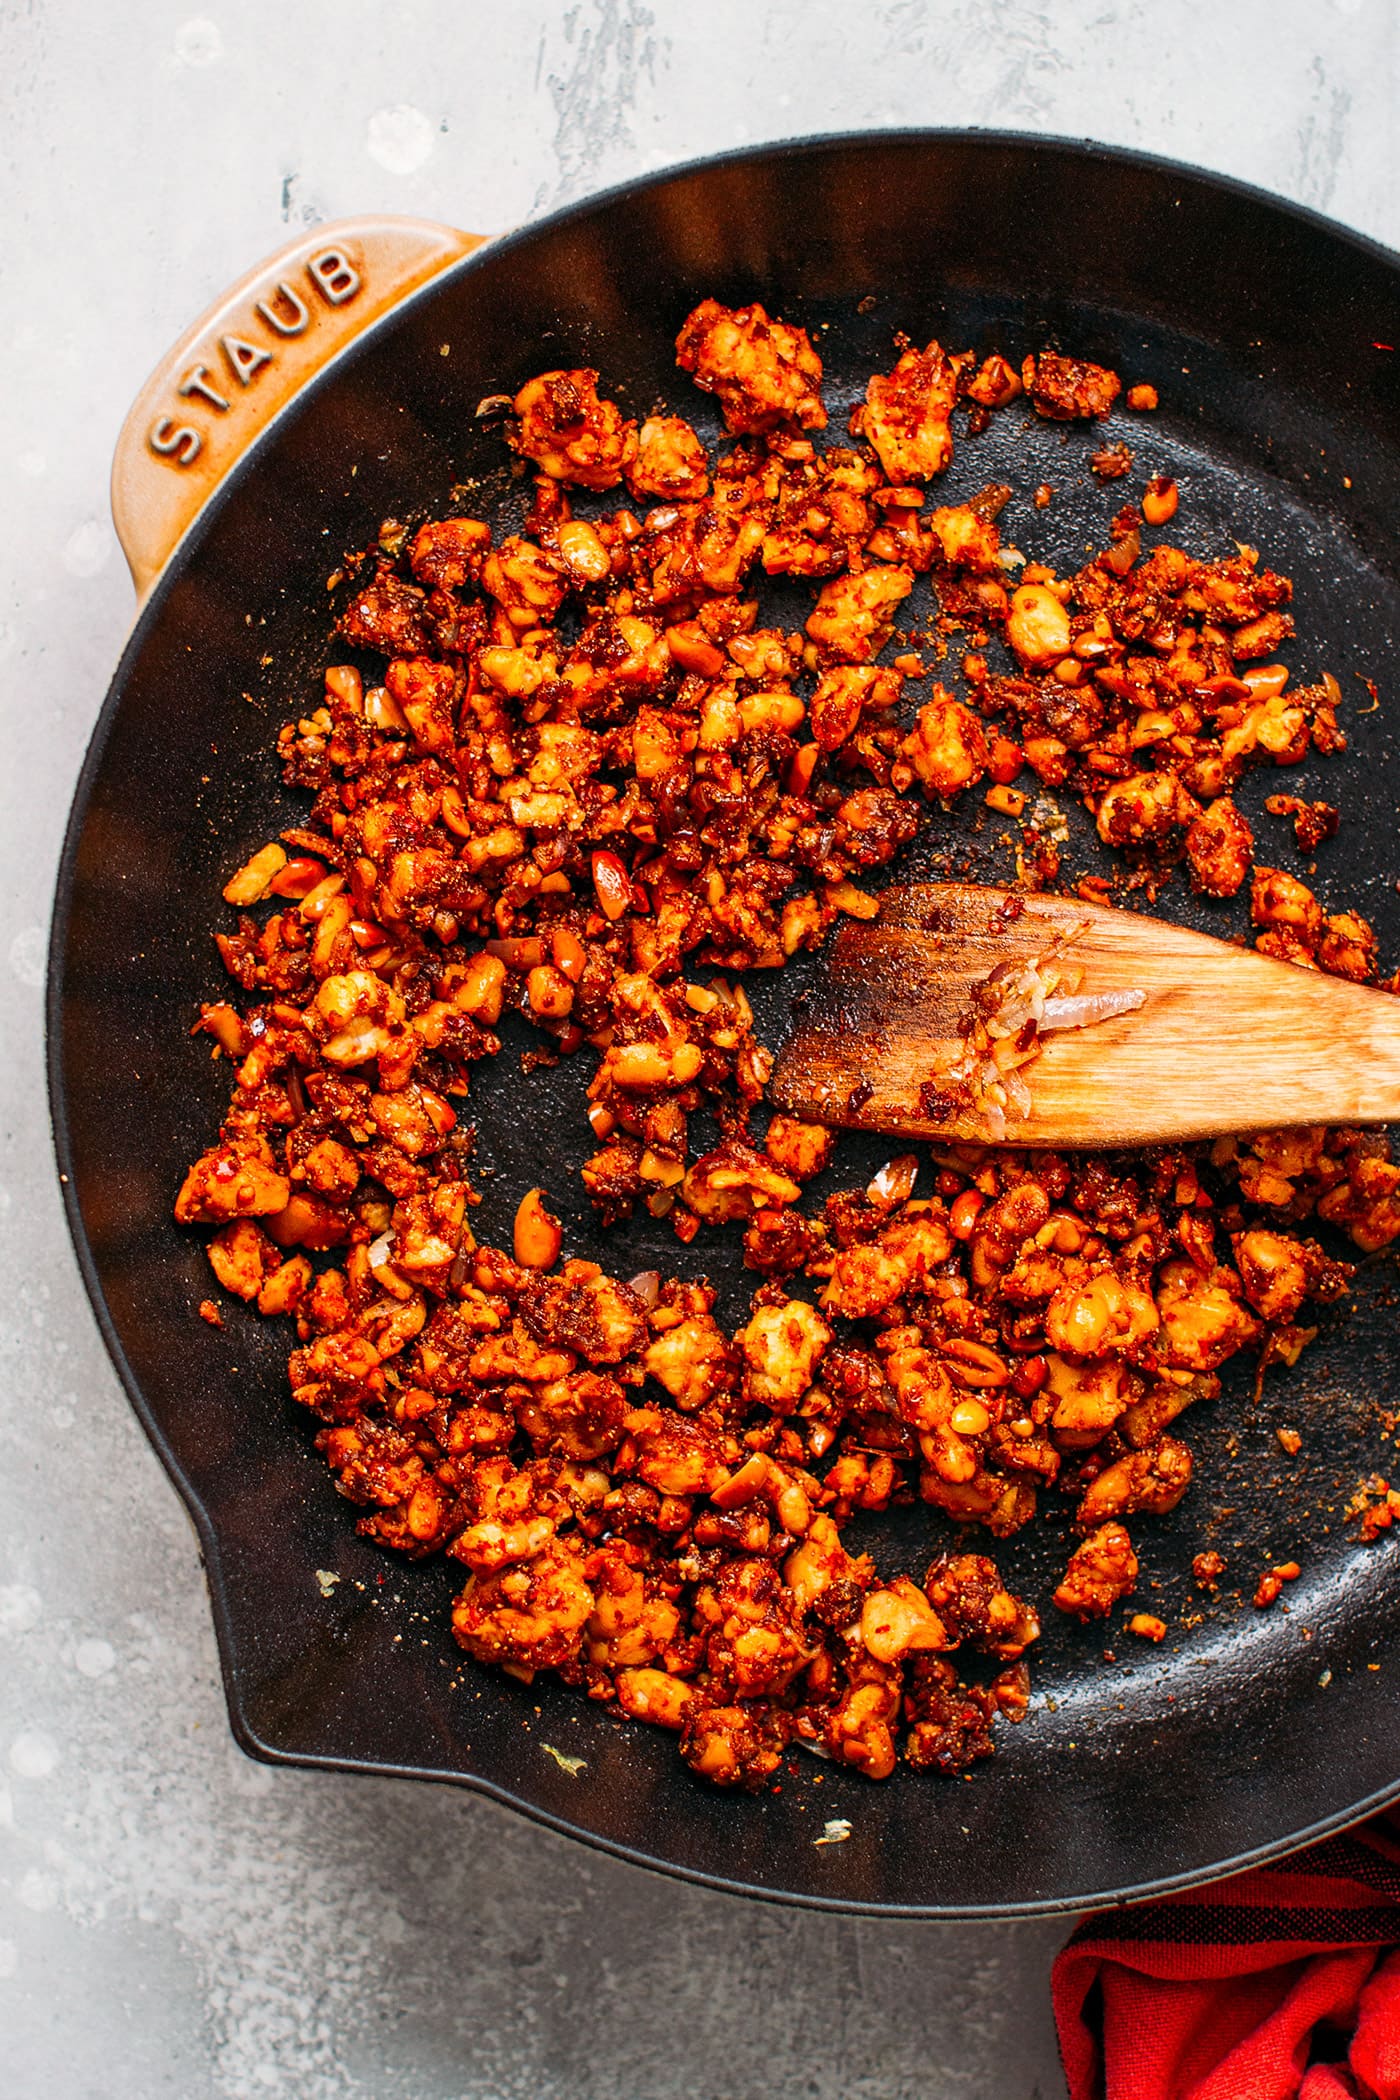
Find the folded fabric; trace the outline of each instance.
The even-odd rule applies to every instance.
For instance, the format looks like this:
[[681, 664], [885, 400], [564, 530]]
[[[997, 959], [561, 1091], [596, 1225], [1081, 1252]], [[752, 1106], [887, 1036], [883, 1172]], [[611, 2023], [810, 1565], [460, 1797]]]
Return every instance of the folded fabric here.
[[1057, 1959], [1053, 1974], [1054, 2011], [1071, 2100], [1400, 2100], [1400, 1816], [1383, 1816], [1283, 1861], [1178, 1895], [1084, 1918]]

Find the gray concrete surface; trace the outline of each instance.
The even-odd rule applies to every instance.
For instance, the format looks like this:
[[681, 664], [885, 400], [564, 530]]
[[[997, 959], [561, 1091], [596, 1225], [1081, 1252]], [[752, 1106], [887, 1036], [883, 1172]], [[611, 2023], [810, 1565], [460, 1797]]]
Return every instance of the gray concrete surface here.
[[489, 233], [637, 170], [763, 137], [893, 123], [1004, 124], [1134, 144], [1238, 173], [1399, 242], [1396, 19], [1386, 0], [1044, 0], [706, 0], [396, 0], [202, 0], [207, 15], [156, 0], [0, 0], [0, 680], [6, 748], [0, 779], [0, 1407], [5, 1515], [0, 1527], [0, 2088], [9, 2100], [556, 2100], [755, 2100], [759, 2094], [829, 2100], [1049, 2099], [1062, 2091], [1045, 1992], [1059, 1926], [888, 1928], [745, 1906], [617, 1866], [456, 1793], [269, 1771], [244, 1761], [227, 1735], [194, 1538], [117, 1390], [81, 1294], [54, 1190], [41, 1072], [41, 984], [51, 883], [70, 789], [132, 610], [105, 503], [110, 447], [129, 397], [165, 344], [220, 286], [296, 226], [375, 206], [442, 217]]

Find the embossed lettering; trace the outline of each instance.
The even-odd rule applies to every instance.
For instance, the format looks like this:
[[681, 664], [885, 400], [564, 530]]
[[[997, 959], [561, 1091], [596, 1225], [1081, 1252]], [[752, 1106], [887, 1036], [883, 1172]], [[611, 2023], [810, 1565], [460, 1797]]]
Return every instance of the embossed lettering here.
[[152, 451], [179, 466], [189, 466], [204, 447], [202, 435], [196, 428], [187, 424], [177, 426], [169, 415], [160, 417], [149, 431], [147, 442]]
[[230, 366], [240, 383], [246, 387], [261, 368], [272, 362], [272, 353], [238, 336], [227, 334], [220, 338], [220, 345]]
[[362, 279], [341, 250], [329, 248], [311, 258], [307, 264], [308, 272], [317, 288], [330, 305], [339, 306], [353, 297], [361, 287]]
[[[282, 337], [293, 337], [302, 333], [309, 324], [310, 310], [293, 287], [284, 280], [279, 280], [275, 289], [274, 299], [257, 301], [256, 311], [266, 324]], [[290, 309], [291, 319], [285, 319], [277, 307], [282, 302]]]
[[208, 368], [205, 364], [199, 363], [192, 367], [178, 383], [177, 391], [183, 398], [198, 394], [220, 412], [226, 412], [231, 404], [213, 386]]

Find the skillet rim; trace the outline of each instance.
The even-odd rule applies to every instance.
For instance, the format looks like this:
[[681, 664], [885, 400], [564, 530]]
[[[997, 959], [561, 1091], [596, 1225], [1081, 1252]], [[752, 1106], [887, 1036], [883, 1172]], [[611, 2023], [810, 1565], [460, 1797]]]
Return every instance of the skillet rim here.
[[953, 145], [1033, 152], [1102, 166], [1140, 169], [1251, 205], [1379, 264], [1400, 282], [1400, 252], [1316, 210], [1237, 177], [1134, 148], [1104, 145], [1092, 139], [994, 128], [901, 126], [812, 133], [705, 154], [627, 179], [495, 237], [409, 292], [342, 347], [257, 432], [174, 547], [134, 621], [91, 731], [66, 821], [56, 880], [46, 968], [45, 1067], [52, 1136], [65, 1218], [88, 1302], [129, 1403], [189, 1516], [199, 1542], [231, 1731], [243, 1752], [267, 1764], [452, 1784], [489, 1798], [545, 1827], [633, 1865], [724, 1894], [827, 1913], [904, 1920], [1010, 1920], [1112, 1908], [1204, 1886], [1285, 1856], [1354, 1825], [1400, 1797], [1400, 1768], [1392, 1782], [1342, 1810], [1214, 1864], [1115, 1888], [992, 1904], [884, 1903], [775, 1888], [685, 1865], [600, 1834], [482, 1775], [355, 1756], [288, 1751], [259, 1737], [244, 1711], [238, 1627], [222, 1562], [220, 1529], [189, 1481], [128, 1360], [110, 1312], [77, 1200], [63, 1058], [64, 969], [80, 842], [95, 784], [133, 667], [162, 616], [172, 589], [190, 566], [220, 513], [287, 420], [409, 310], [488, 261], [545, 233], [609, 211], [613, 204], [688, 176], [728, 165], [769, 162], [846, 148]]

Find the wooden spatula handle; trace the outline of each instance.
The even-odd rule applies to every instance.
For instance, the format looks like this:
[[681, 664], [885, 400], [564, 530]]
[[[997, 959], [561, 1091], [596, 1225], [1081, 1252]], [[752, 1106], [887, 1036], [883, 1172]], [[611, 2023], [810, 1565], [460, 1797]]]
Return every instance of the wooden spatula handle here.
[[[917, 1136], [1089, 1147], [1177, 1141], [1272, 1127], [1400, 1120], [1400, 999], [1137, 914], [1051, 897], [1016, 898], [957, 885], [925, 885], [892, 892], [873, 923], [847, 922], [832, 945], [825, 973], [779, 1056], [769, 1097], [787, 1111], [829, 1123]], [[940, 1080], [958, 1054], [971, 987], [1000, 961], [1041, 953], [1058, 938], [1082, 968], [1084, 992], [1140, 988], [1147, 996], [1139, 1012], [1047, 1037], [1027, 1073], [1031, 1111], [990, 1132], [982, 1113], [939, 1106]]]

